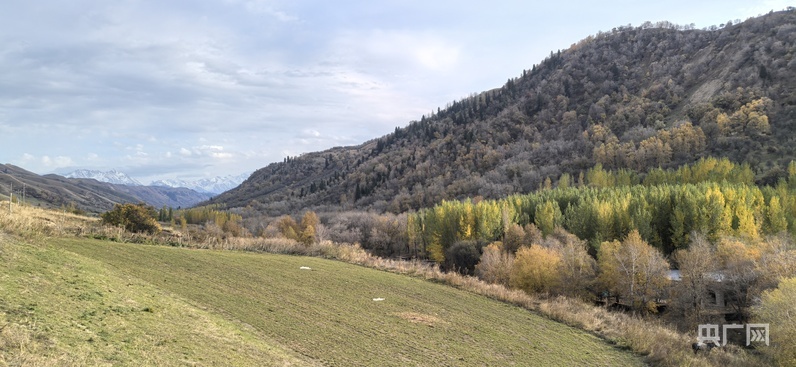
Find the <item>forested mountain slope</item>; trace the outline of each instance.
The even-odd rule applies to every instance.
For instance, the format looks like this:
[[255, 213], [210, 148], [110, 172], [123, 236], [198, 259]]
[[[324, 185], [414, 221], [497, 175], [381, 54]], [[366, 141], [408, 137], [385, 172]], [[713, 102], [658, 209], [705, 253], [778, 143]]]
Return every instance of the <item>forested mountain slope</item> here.
[[698, 30], [665, 22], [634, 27], [620, 27], [588, 38], [552, 55], [499, 88], [457, 101], [393, 133], [355, 147], [342, 147], [290, 158], [258, 170], [240, 186], [210, 201], [232, 207], [245, 207], [268, 215], [295, 212], [307, 207], [332, 208], [366, 208], [398, 212], [432, 205], [442, 200], [476, 196], [494, 198], [538, 189], [549, 177], [553, 183], [565, 172], [576, 180], [580, 173], [598, 163], [609, 169], [626, 168], [642, 173], [653, 167], [674, 167], [711, 155], [751, 164], [758, 183], [768, 184], [784, 176], [788, 161], [796, 159], [796, 26], [796, 12], [792, 8], [738, 23]]

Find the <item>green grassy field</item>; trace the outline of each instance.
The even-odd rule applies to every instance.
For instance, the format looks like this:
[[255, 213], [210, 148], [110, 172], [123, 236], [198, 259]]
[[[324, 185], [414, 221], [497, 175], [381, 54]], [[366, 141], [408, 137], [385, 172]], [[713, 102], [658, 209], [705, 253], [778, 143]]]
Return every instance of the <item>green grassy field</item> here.
[[0, 366], [79, 366], [108, 365], [150, 366], [235, 365], [264, 366], [309, 365], [311, 361], [269, 339], [262, 334], [219, 315], [200, 308], [188, 300], [134, 276], [130, 276], [104, 263], [48, 245], [31, 245], [0, 235]]
[[641, 359], [596, 337], [513, 306], [437, 283], [318, 258], [222, 251], [194, 250], [77, 239], [52, 239], [41, 245], [31, 245], [4, 238], [0, 250], [0, 327], [6, 326], [0, 335], [18, 340], [0, 345], [6, 364], [28, 364], [127, 365], [325, 365], [348, 366], [373, 365], [452, 365], [611, 366], [642, 365]]

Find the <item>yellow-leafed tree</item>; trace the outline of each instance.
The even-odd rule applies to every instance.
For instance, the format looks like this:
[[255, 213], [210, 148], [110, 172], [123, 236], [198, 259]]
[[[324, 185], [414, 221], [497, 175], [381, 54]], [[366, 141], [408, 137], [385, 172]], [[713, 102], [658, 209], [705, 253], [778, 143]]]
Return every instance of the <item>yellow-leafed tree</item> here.
[[780, 366], [796, 366], [796, 278], [786, 278], [781, 281], [776, 289], [762, 293], [762, 304], [756, 309], [755, 318], [758, 323], [769, 323], [769, 330], [771, 346], [769, 350], [773, 354], [774, 362]]
[[661, 296], [668, 283], [668, 274], [669, 266], [661, 253], [643, 240], [637, 231], [633, 229], [622, 242], [616, 241], [602, 243], [598, 252], [599, 278], [600, 284], [613, 294], [618, 295], [635, 310], [654, 312], [655, 300]]
[[520, 289], [530, 293], [546, 293], [558, 285], [559, 278], [558, 267], [561, 260], [560, 255], [555, 251], [535, 244], [530, 247], [522, 247], [516, 253], [514, 262], [512, 266], [509, 278], [509, 283], [511, 287]]

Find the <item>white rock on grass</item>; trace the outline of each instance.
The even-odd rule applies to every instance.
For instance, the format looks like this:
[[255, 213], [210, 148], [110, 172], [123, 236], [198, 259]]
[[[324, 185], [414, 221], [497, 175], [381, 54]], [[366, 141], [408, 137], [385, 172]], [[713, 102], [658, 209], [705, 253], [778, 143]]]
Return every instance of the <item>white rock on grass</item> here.
[[303, 270], [313, 270], [309, 267], [305, 266], [302, 266], [298, 269]]
[[376, 302], [380, 301], [384, 301], [386, 299], [382, 298], [373, 298], [373, 301], [378, 301]]

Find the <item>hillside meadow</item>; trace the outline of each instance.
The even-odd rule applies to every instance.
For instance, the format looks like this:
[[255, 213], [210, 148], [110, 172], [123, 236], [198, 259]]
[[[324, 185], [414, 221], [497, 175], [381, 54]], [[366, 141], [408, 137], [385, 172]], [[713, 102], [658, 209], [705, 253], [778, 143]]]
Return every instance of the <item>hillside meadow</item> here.
[[438, 283], [321, 258], [230, 251], [200, 250], [115, 242], [57, 235], [58, 222], [51, 212], [32, 210], [28, 215], [39, 219], [20, 224], [0, 217], [4, 235], [0, 236], [0, 365], [396, 365], [591, 365], [642, 366], [642, 359], [597, 337], [524, 309]]
[[245, 328], [235, 321], [204, 309], [186, 299], [136, 277], [125, 274], [104, 263], [59, 248], [53, 244], [35, 244], [4, 235], [0, 239], [0, 355], [0, 366], [53, 366], [228, 365], [253, 365], [270, 366], [311, 365], [316, 364], [250, 328]]

